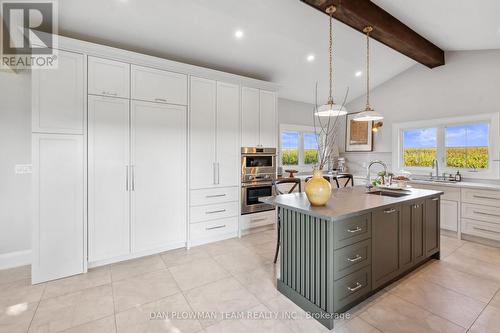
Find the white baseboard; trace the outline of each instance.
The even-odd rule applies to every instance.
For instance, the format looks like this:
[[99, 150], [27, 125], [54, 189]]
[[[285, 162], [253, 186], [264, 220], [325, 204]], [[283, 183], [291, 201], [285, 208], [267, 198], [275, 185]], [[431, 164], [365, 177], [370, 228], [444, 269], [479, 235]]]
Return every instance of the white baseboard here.
[[27, 265], [31, 264], [32, 258], [32, 250], [25, 250], [23, 251], [19, 251], [2, 254], [0, 254], [0, 269], [6, 269], [21, 266]]

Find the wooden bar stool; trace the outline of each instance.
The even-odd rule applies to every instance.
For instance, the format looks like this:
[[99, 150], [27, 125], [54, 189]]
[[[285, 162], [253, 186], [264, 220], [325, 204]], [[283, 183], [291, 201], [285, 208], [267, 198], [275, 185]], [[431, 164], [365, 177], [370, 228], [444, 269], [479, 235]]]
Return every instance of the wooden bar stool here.
[[[302, 192], [301, 181], [299, 178], [284, 178], [273, 181], [273, 185], [275, 190], [276, 195], [281, 195], [286, 194], [293, 193], [298, 186], [298, 192]], [[281, 226], [280, 217], [280, 213], [278, 209], [277, 216], [277, 244], [273, 263], [276, 263], [279, 251], [280, 243], [280, 230]], [[278, 186], [283, 184], [293, 184], [289, 190], [283, 191]]]

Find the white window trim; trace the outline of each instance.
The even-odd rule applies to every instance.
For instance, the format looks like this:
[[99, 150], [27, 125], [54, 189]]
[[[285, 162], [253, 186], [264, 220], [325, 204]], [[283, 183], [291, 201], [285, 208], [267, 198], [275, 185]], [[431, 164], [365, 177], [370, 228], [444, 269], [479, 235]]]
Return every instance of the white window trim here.
[[[438, 128], [437, 138], [438, 158], [440, 169], [440, 176], [443, 172], [455, 174], [458, 169], [465, 178], [484, 179], [500, 179], [499, 145], [500, 123], [500, 113], [489, 113], [476, 115], [448, 118], [443, 118], [427, 120], [398, 123], [393, 124], [392, 138], [393, 166], [395, 172], [400, 172], [404, 170], [409, 171], [413, 174], [418, 175], [428, 175], [433, 169], [429, 167], [405, 167], [403, 164], [403, 147], [402, 130], [407, 129], [432, 128]], [[489, 123], [489, 154], [488, 169], [475, 171], [466, 169], [448, 168], [445, 164], [444, 148], [445, 144], [443, 128], [453, 125], [461, 125], [475, 123], [481, 123]]]
[[[320, 134], [315, 130], [314, 126], [310, 126], [287, 124], [280, 124], [279, 129], [279, 151], [278, 155], [279, 157], [279, 161], [278, 165], [282, 166], [285, 169], [293, 168], [301, 172], [308, 171], [312, 171], [314, 164], [303, 164], [304, 158], [303, 133], [306, 132]], [[298, 149], [299, 151], [299, 165], [281, 165], [282, 157], [282, 149], [281, 151], [282, 143], [282, 138], [281, 134], [285, 131], [294, 132], [300, 132], [299, 145]]]

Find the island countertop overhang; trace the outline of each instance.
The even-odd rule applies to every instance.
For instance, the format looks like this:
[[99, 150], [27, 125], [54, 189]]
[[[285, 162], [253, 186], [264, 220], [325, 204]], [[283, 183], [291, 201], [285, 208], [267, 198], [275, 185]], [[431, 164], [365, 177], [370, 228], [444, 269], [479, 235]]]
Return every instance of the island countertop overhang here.
[[281, 207], [291, 208], [300, 212], [323, 219], [334, 221], [341, 220], [369, 212], [374, 210], [387, 208], [402, 204], [409, 204], [423, 199], [440, 196], [444, 193], [439, 191], [411, 188], [405, 191], [410, 194], [399, 197], [392, 197], [379, 195], [369, 194], [365, 186], [356, 186], [332, 190], [332, 195], [325, 206], [317, 207], [310, 204], [305, 193], [298, 193], [286, 194], [273, 197], [261, 198], [261, 201]]

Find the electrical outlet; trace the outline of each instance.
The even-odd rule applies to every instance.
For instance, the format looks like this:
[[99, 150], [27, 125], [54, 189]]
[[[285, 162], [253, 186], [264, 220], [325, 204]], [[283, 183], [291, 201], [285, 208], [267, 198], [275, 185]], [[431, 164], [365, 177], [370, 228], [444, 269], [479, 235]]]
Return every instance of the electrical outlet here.
[[32, 172], [32, 165], [30, 164], [18, 164], [20, 165], [15, 165], [15, 174], [21, 175], [22, 174], [31, 174]]

